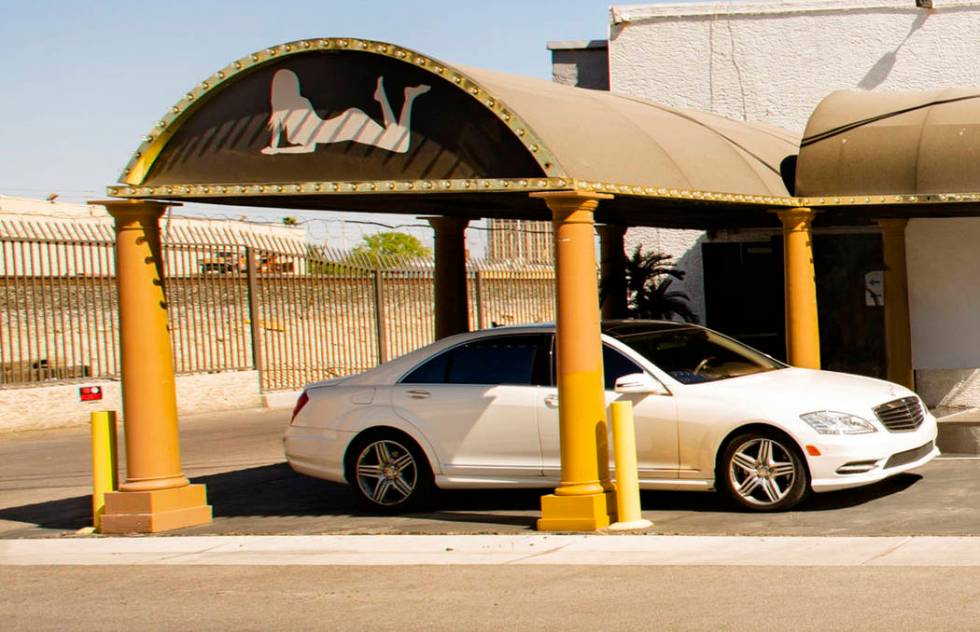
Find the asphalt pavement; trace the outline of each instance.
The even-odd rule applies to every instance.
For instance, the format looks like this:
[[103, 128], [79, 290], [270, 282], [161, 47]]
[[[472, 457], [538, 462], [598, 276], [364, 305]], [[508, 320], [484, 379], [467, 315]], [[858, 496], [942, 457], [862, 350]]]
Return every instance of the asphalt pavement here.
[[107, 537], [78, 533], [90, 524], [89, 436], [85, 428], [0, 435], [0, 620], [5, 630], [128, 629], [295, 630], [593, 630], [597, 629], [646, 630], [968, 630], [980, 628], [980, 537], [980, 479], [980, 460], [949, 457], [868, 488], [817, 495], [795, 511], [757, 516], [732, 509], [713, 493], [643, 493], [644, 515], [654, 526], [640, 535], [566, 535], [537, 533], [533, 527], [542, 490], [445, 492], [430, 512], [391, 517], [358, 513], [346, 487], [295, 474], [283, 463], [280, 440], [289, 412], [282, 410], [251, 410], [182, 418], [182, 459], [188, 476], [206, 484], [215, 515], [213, 524], [149, 537]]
[[[176, 531], [166, 535], [440, 534], [531, 534], [539, 509], [539, 496], [549, 490], [457, 491], [443, 493], [431, 511], [399, 516], [370, 515], [357, 511], [347, 487], [295, 474], [283, 461], [280, 438], [290, 411], [262, 409], [193, 416], [181, 420], [184, 472], [195, 482], [206, 483], [215, 518], [212, 524]], [[900, 475], [873, 486], [812, 496], [807, 503], [793, 511], [777, 514], [753, 514], [735, 510], [715, 494], [691, 492], [643, 492], [643, 514], [654, 526], [645, 533], [667, 535], [829, 536], [980, 535], [980, 460], [974, 457], [940, 458], [916, 472]], [[86, 428], [0, 434], [0, 538], [64, 537], [90, 525], [89, 439]]]

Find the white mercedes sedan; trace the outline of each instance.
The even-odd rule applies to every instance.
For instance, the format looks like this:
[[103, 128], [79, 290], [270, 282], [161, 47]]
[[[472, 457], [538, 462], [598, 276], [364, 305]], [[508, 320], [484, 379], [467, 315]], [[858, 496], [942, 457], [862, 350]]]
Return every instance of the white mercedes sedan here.
[[[602, 324], [606, 401], [631, 400], [634, 408], [640, 484], [642, 489], [721, 491], [743, 508], [754, 511], [783, 511], [796, 505], [809, 494], [869, 484], [925, 464], [938, 455], [936, 421], [913, 392], [896, 384], [860, 376], [790, 367], [717, 332], [695, 325], [658, 321], [615, 321]], [[554, 325], [534, 325], [491, 329], [452, 336], [360, 374], [309, 385], [298, 400], [284, 442], [286, 458], [295, 471], [331, 481], [348, 483], [363, 506], [376, 510], [406, 510], [419, 505], [436, 488], [544, 488], [557, 486], [560, 474], [558, 396], [555, 380]]]

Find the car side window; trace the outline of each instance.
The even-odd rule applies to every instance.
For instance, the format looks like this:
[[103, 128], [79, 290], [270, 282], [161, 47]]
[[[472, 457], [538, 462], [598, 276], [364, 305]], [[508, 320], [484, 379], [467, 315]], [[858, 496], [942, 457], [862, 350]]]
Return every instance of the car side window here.
[[403, 383], [426, 384], [432, 384], [445, 383], [449, 360], [451, 351], [447, 351], [429, 360], [418, 367], [411, 372], [400, 381]]
[[605, 381], [604, 388], [607, 390], [615, 390], [615, 380], [625, 375], [636, 373], [645, 373], [645, 370], [617, 350], [607, 345], [603, 345], [603, 368]]
[[[635, 373], [647, 373], [644, 369], [615, 349], [603, 343], [603, 360], [604, 386], [605, 390], [614, 390], [616, 379], [624, 375]], [[552, 378], [551, 385], [555, 385], [557, 377], [556, 357], [557, 353], [553, 353], [550, 362]]]
[[433, 383], [492, 385], [502, 384], [517, 385], [545, 385], [549, 380], [547, 362], [549, 337], [545, 335], [529, 335], [499, 336], [477, 340], [451, 349], [421, 365], [403, 378], [402, 383]]

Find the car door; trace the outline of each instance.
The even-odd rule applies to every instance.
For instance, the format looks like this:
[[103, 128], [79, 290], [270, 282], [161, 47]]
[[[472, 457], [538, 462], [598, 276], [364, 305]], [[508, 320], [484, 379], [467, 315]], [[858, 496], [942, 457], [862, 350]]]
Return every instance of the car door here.
[[[616, 378], [632, 373], [650, 373], [641, 366], [639, 361], [607, 343], [603, 343], [603, 362], [605, 381], [605, 397], [607, 408], [615, 400], [629, 400], [633, 402], [639, 475], [641, 479], [678, 477], [678, 428], [675, 402], [673, 396], [656, 394], [630, 395], [616, 393], [614, 387]], [[539, 403], [539, 426], [541, 434], [543, 469], [546, 478], [557, 480], [560, 476], [559, 426], [558, 414], [559, 406], [557, 387], [553, 385], [542, 389]], [[612, 464], [612, 451], [610, 447], [610, 461]], [[610, 446], [612, 441], [610, 424]]]
[[548, 380], [548, 336], [541, 334], [509, 334], [482, 338], [456, 346], [427, 361], [409, 373], [393, 388], [392, 403], [397, 413], [420, 429], [436, 452], [444, 475], [461, 477], [540, 478], [542, 458], [536, 415], [536, 404], [541, 386]]

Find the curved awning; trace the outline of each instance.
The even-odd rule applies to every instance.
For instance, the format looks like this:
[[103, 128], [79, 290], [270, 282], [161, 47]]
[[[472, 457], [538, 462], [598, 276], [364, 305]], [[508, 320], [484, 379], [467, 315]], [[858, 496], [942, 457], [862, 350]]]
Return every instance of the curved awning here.
[[603, 205], [603, 212], [619, 211], [621, 220], [642, 223], [652, 209], [686, 208], [676, 225], [701, 223], [701, 212], [764, 208], [789, 202], [780, 171], [783, 161], [797, 152], [797, 139], [786, 131], [734, 121], [706, 113], [674, 109], [631, 98], [483, 70], [453, 66], [404, 48], [376, 41], [337, 38], [306, 40], [270, 48], [235, 61], [188, 92], [146, 136], [110, 196], [289, 207], [509, 217], [546, 216], [542, 202], [528, 200], [529, 191], [581, 189], [615, 193], [617, 201]]
[[[800, 196], [852, 196], [897, 195], [919, 196], [980, 193], [980, 89], [959, 88], [924, 92], [878, 93], [845, 91], [833, 93], [821, 102], [810, 117], [799, 153], [796, 176], [796, 194]], [[955, 195], [948, 201], [957, 201]]]

